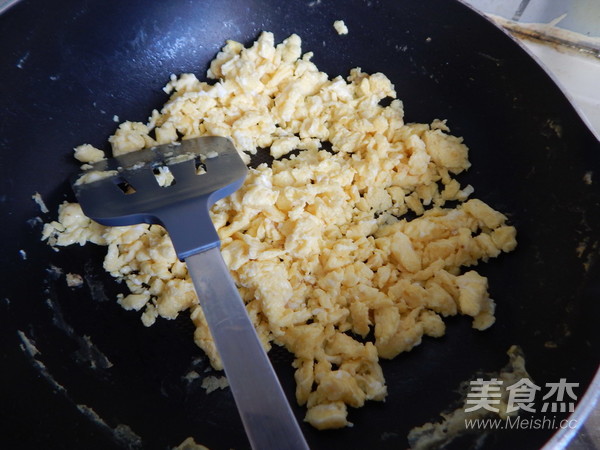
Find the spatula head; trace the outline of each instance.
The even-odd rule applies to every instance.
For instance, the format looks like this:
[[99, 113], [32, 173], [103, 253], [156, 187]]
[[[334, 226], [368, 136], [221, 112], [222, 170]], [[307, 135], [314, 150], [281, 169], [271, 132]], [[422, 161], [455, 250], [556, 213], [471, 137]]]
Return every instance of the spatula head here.
[[134, 152], [96, 163], [72, 179], [72, 186], [84, 213], [92, 219], [104, 225], [119, 226], [143, 223], [158, 224], [166, 226], [180, 259], [218, 245], [219, 240], [208, 214], [208, 208], [219, 199], [231, 194], [242, 185], [248, 170], [234, 146], [227, 138], [211, 136], [185, 140], [180, 143], [163, 145]]

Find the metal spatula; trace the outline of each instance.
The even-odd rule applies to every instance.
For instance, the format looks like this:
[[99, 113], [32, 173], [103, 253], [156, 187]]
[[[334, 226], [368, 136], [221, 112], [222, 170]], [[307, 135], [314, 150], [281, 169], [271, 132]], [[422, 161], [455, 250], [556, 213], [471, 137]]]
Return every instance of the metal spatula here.
[[179, 259], [185, 260], [215, 343], [220, 355], [239, 412], [252, 447], [256, 449], [309, 449], [268, 358], [260, 343], [237, 289], [221, 256], [219, 248], [220, 241], [209, 215], [209, 208], [217, 200], [232, 193], [241, 186], [247, 174], [247, 168], [229, 139], [218, 137], [203, 137], [183, 141], [179, 144], [164, 145], [131, 153], [96, 163], [73, 179], [73, 188], [85, 214], [102, 225], [117, 226], [146, 223], [163, 225], [169, 233]]

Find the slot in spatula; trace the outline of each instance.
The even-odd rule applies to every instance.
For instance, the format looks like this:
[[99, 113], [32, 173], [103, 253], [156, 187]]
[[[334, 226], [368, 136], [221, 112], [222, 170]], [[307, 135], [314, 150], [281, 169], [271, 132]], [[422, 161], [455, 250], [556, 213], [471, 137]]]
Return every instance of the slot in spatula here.
[[309, 449], [306, 443], [275, 373], [254, 329], [238, 291], [220, 254], [220, 241], [209, 215], [209, 208], [219, 199], [231, 194], [241, 186], [247, 174], [247, 168], [234, 146], [228, 139], [220, 137], [202, 137], [134, 152], [96, 163], [73, 179], [72, 185], [84, 214], [103, 225], [118, 226], [146, 223], [163, 225], [169, 233], [179, 259], [185, 260], [202, 308], [221, 359], [239, 412], [252, 447], [256, 449]]

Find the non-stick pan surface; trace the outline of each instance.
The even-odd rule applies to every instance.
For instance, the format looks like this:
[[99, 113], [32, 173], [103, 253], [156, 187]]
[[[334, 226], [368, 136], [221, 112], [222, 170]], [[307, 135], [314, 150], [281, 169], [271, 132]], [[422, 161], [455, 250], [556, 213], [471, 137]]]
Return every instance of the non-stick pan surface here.
[[[407, 122], [429, 122], [436, 118], [447, 119], [453, 133], [466, 138], [473, 167], [460, 181], [474, 185], [477, 196], [508, 215], [518, 230], [518, 250], [477, 268], [490, 279], [491, 296], [497, 301], [497, 323], [485, 332], [473, 331], [466, 317], [449, 319], [446, 337], [426, 340], [416, 349], [382, 365], [390, 388], [388, 400], [349, 412], [354, 428], [320, 433], [302, 424], [312, 448], [406, 448], [409, 429], [438, 418], [440, 412], [459, 405], [458, 385], [476, 375], [499, 370], [507, 362], [506, 351], [512, 343], [523, 347], [529, 372], [538, 385], [563, 379], [581, 384], [576, 391], [580, 399], [598, 367], [600, 348], [598, 333], [600, 271], [597, 261], [600, 232], [600, 146], [552, 80], [509, 37], [462, 4], [449, 0], [345, 1], [126, 1], [24, 0], [0, 17], [0, 207], [2, 211], [0, 310], [3, 343], [0, 358], [0, 444], [4, 448], [169, 448], [192, 436], [212, 449], [245, 448], [247, 443], [229, 391], [206, 392], [183, 377], [192, 370], [202, 374], [210, 365], [192, 341], [192, 329], [185, 317], [144, 329], [137, 314], [122, 310], [113, 299], [124, 290], [102, 271], [103, 249], [90, 245], [54, 251], [40, 241], [41, 223], [55, 218], [58, 203], [73, 198], [66, 180], [77, 168], [71, 148], [85, 142], [107, 149], [106, 138], [115, 131], [114, 118], [143, 121], [168, 98], [161, 90], [172, 73], [193, 72], [202, 80], [209, 62], [228, 38], [251, 43], [262, 30], [272, 31], [279, 42], [293, 32], [302, 36], [304, 51], [314, 51], [314, 62], [331, 76], [344, 75], [357, 65], [367, 72], [383, 72], [391, 79], [405, 105]], [[454, 443], [460, 449], [479, 441], [485, 448], [537, 448], [550, 438], [553, 430], [483, 431]], [[294, 389], [290, 355], [273, 350], [272, 357], [290, 400]], [[82, 289], [69, 288], [55, 268], [84, 275], [86, 282]], [[331, 24], [343, 18], [351, 33], [339, 37]], [[38, 191], [51, 211], [44, 214], [30, 197]], [[296, 406], [300, 420], [305, 412]]]

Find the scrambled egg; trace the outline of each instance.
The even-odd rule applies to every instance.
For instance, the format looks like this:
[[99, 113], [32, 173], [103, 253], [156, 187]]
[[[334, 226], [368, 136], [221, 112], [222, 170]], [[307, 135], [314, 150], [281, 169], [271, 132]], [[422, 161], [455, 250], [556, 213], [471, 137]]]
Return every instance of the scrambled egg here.
[[[266, 350], [274, 343], [294, 353], [297, 403], [307, 406], [306, 420], [319, 430], [349, 426], [347, 407], [361, 407], [369, 400], [384, 401], [387, 389], [379, 358], [389, 359], [420, 344], [423, 336], [439, 337], [445, 333], [444, 317], [460, 314], [472, 317], [472, 327], [482, 331], [493, 324], [495, 303], [489, 296], [487, 279], [469, 268], [516, 247], [516, 229], [506, 224], [507, 218], [480, 200], [468, 198], [474, 191], [471, 186], [462, 187], [454, 176], [469, 168], [468, 151], [461, 138], [451, 136], [444, 120], [427, 124], [404, 123], [403, 107], [389, 79], [381, 73], [367, 74], [356, 68], [346, 77], [330, 78], [311, 62], [312, 53], [301, 54], [301, 39], [294, 34], [276, 46], [272, 33], [264, 32], [250, 48], [230, 40], [212, 62], [207, 76], [215, 82], [200, 82], [193, 74], [173, 75], [164, 89], [171, 96], [160, 112], [154, 110], [147, 123], [123, 122], [109, 139], [115, 156], [155, 145], [205, 135], [227, 136], [247, 161], [259, 151], [269, 151], [276, 161], [253, 168], [244, 186], [233, 195], [216, 203], [210, 213], [222, 242], [221, 250]], [[159, 316], [170, 320], [187, 309], [196, 327], [195, 342], [207, 353], [215, 369], [222, 366], [184, 263], [178, 260], [165, 230], [159, 226], [102, 227], [84, 216], [78, 204], [61, 204], [58, 220], [45, 226], [44, 237], [53, 247], [91, 242], [108, 247], [103, 268], [126, 283], [131, 293], [117, 300], [125, 309], [140, 311], [143, 324], [151, 326]], [[75, 150], [76, 157], [87, 164], [105, 156], [87, 144]], [[380, 104], [383, 98], [393, 98], [388, 107]], [[458, 206], [447, 208], [449, 200]], [[409, 212], [415, 219], [403, 218]]]

